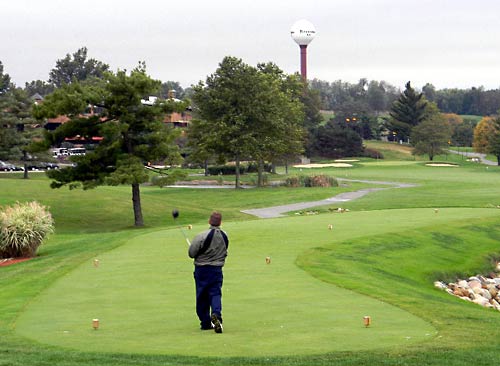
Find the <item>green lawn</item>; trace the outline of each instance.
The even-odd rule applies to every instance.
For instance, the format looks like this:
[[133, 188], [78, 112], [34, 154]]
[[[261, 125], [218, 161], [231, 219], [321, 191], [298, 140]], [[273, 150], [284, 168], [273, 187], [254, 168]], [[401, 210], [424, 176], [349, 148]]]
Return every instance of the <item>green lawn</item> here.
[[[89, 191], [49, 190], [47, 180], [38, 174], [28, 181], [13, 179], [14, 175], [0, 175], [0, 205], [34, 198], [50, 206], [56, 220], [56, 234], [41, 248], [39, 258], [0, 269], [0, 365], [154, 365], [173, 364], [196, 365], [312, 364], [323, 365], [485, 365], [496, 363], [499, 343], [500, 313], [452, 297], [433, 288], [433, 282], [491, 270], [493, 258], [499, 258], [500, 187], [499, 170], [460, 161], [460, 157], [442, 156], [438, 160], [459, 162], [460, 168], [438, 168], [425, 166], [424, 161], [377, 161], [365, 159], [350, 169], [314, 169], [346, 179], [409, 182], [418, 184], [413, 188], [389, 189], [373, 193], [356, 201], [341, 203], [351, 211], [342, 215], [320, 207], [318, 215], [259, 220], [240, 213], [239, 209], [323, 199], [339, 192], [367, 187], [367, 183], [352, 183], [337, 189], [315, 189], [203, 190], [142, 188], [146, 228], [132, 229], [129, 187], [103, 187]], [[194, 224], [192, 235], [204, 228], [208, 213], [216, 207], [224, 213], [224, 227], [231, 236], [230, 253], [225, 271], [224, 298], [225, 334], [199, 331], [194, 311], [194, 290], [191, 261], [187, 258], [184, 240], [169, 213], [174, 206], [181, 210], [180, 225]], [[362, 324], [363, 315], [371, 315], [374, 324], [367, 330]], [[90, 325], [93, 318], [101, 319], [101, 329], [94, 331]], [[100, 258], [99, 268], [93, 266], [93, 258]], [[264, 263], [268, 255], [273, 263]]]

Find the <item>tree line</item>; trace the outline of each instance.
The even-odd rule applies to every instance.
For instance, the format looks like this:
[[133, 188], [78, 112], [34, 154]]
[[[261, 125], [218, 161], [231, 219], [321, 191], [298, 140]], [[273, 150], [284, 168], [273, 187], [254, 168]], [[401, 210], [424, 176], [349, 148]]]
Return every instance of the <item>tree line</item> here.
[[[356, 83], [351, 83], [340, 80], [330, 82], [316, 79], [310, 80], [310, 87], [319, 92], [323, 109], [336, 111], [347, 103], [357, 103], [363, 105], [364, 109], [374, 112], [389, 111], [393, 103], [399, 96], [402, 90], [385, 81], [369, 81], [363, 78]], [[500, 107], [500, 89], [486, 90], [483, 86], [464, 89], [453, 88], [437, 89], [431, 84], [427, 83], [422, 87], [421, 91], [427, 100], [436, 104], [440, 111], [444, 113], [452, 113], [462, 115], [472, 115], [485, 116], [495, 114]]]

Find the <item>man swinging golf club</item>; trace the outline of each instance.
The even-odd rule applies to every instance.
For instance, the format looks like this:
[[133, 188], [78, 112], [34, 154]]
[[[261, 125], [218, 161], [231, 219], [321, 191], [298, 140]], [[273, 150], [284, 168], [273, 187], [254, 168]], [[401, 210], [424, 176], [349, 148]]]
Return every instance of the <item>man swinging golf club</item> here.
[[189, 247], [188, 253], [190, 258], [194, 258], [194, 266], [195, 264], [194, 276], [196, 287], [196, 310], [200, 323], [201, 330], [213, 330], [217, 333], [223, 333], [222, 318], [222, 293], [223, 275], [222, 268], [225, 263], [229, 241], [225, 232], [220, 229], [222, 215], [218, 212], [213, 212], [209, 219], [210, 228], [196, 236]]

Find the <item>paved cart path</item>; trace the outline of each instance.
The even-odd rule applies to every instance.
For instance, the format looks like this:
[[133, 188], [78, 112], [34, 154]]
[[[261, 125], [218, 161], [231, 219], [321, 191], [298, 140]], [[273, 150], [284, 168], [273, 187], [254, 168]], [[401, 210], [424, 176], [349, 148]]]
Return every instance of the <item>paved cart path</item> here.
[[309, 202], [303, 202], [291, 204], [263, 208], [242, 210], [241, 212], [262, 218], [273, 218], [287, 216], [283, 213], [294, 211], [297, 211], [319, 206], [330, 205], [336, 203], [345, 202], [360, 198], [371, 192], [394, 188], [404, 188], [415, 187], [415, 184], [400, 183], [394, 182], [375, 181], [338, 179], [340, 181], [344, 181], [368, 183], [383, 185], [387, 185], [391, 187], [366, 188], [357, 191], [341, 193], [333, 197], [322, 200]]
[[475, 157], [479, 158], [479, 162], [486, 165], [490, 165], [495, 166], [499, 164], [497, 162], [486, 159], [486, 154], [474, 152], [468, 152], [453, 150], [448, 150], [449, 152], [467, 157], [471, 158]]

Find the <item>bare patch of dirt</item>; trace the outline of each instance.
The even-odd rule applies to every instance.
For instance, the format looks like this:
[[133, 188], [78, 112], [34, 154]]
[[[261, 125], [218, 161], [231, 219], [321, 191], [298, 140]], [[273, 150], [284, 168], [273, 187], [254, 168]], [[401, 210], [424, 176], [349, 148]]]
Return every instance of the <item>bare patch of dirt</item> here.
[[33, 258], [9, 258], [5, 259], [0, 259], [0, 267], [5, 266], [7, 266], [22, 262], [32, 259]]

